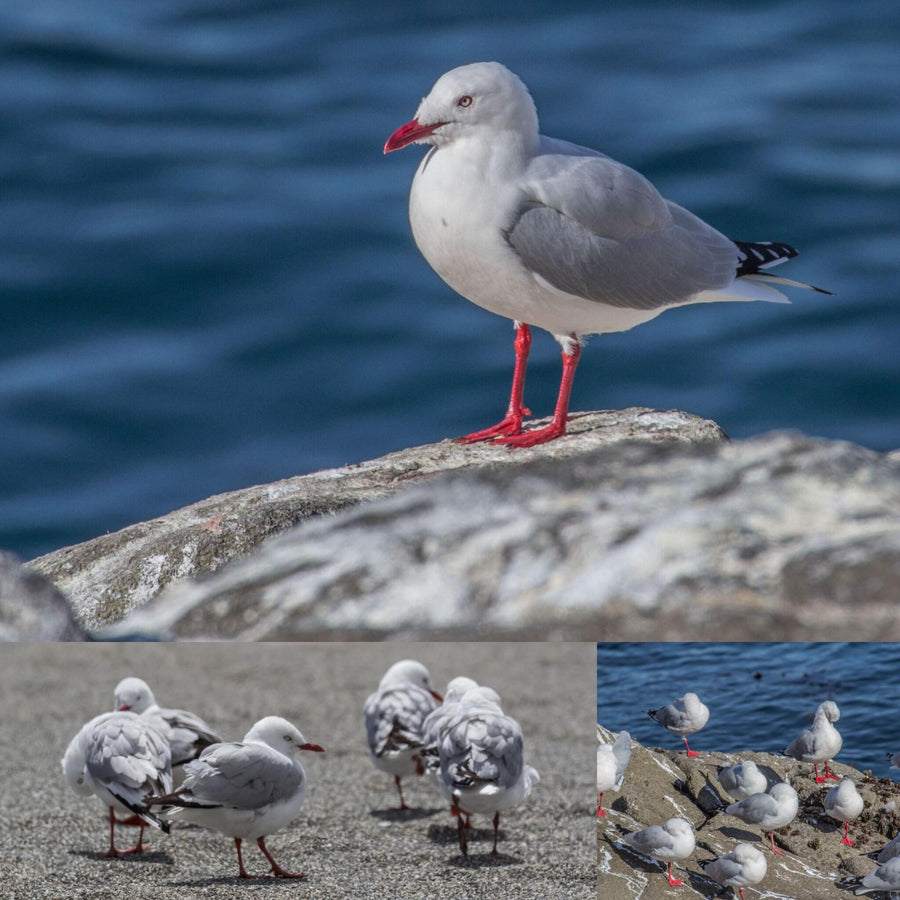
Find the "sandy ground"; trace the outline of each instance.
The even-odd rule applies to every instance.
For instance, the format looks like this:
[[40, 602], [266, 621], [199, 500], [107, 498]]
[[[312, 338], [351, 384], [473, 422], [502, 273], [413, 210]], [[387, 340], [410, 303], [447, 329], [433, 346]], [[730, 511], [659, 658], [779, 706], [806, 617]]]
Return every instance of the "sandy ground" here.
[[[0, 799], [0, 860], [4, 895], [18, 898], [228, 898], [259, 894], [271, 897], [437, 900], [596, 898], [595, 751], [595, 646], [591, 644], [510, 643], [358, 644], [21, 644], [0, 646], [0, 746], [4, 767]], [[292, 826], [266, 843], [283, 868], [308, 872], [306, 880], [239, 880], [232, 840], [194, 826], [176, 825], [169, 836], [149, 829], [150, 852], [124, 859], [102, 859], [108, 838], [105, 809], [97, 798], [80, 798], [67, 787], [58, 764], [69, 741], [88, 718], [112, 708], [114, 685], [127, 674], [142, 677], [151, 685], [161, 705], [195, 710], [228, 739], [238, 739], [262, 715], [282, 714], [327, 752], [299, 754], [309, 777], [308, 798]], [[418, 658], [428, 666], [438, 691], [456, 674], [466, 674], [500, 691], [505, 711], [521, 722], [527, 760], [542, 776], [530, 798], [502, 815], [499, 858], [489, 856], [492, 833], [488, 816], [474, 817], [467, 859], [459, 853], [455, 825], [437, 792], [425, 779], [411, 779], [406, 799], [420, 810], [392, 812], [397, 800], [392, 778], [376, 771], [367, 757], [361, 708], [389, 664], [403, 657]], [[249, 871], [262, 874], [268, 867], [252, 843], [244, 846]], [[136, 835], [136, 828], [117, 829], [128, 846]]]

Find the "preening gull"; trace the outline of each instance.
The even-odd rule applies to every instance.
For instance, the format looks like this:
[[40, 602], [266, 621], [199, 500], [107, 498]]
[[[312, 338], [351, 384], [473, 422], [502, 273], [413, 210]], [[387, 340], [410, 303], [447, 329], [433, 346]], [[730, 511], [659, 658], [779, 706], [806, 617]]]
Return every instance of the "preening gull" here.
[[116, 710], [134, 712], [152, 724], [169, 742], [172, 755], [172, 766], [179, 766], [196, 757], [209, 745], [222, 742], [222, 737], [212, 730], [204, 720], [195, 714], [186, 710], [163, 708], [159, 706], [150, 687], [141, 678], [129, 677], [119, 682], [115, 689]]
[[604, 793], [611, 790], [616, 791], [620, 790], [624, 781], [624, 775], [631, 756], [631, 737], [627, 731], [621, 731], [613, 743], [599, 743], [597, 750], [597, 788], [599, 796], [597, 811], [598, 818], [608, 816], [602, 806]]
[[234, 839], [239, 865], [239, 878], [251, 877], [243, 866], [241, 847], [243, 839], [255, 839], [259, 848], [271, 865], [271, 871], [276, 877], [295, 878], [306, 877], [305, 873], [289, 873], [277, 864], [265, 845], [265, 837], [288, 825], [297, 814], [304, 800], [307, 781], [305, 770], [293, 756], [297, 750], [323, 752], [323, 747], [307, 741], [295, 726], [279, 716], [269, 716], [257, 721], [240, 742], [225, 742], [208, 746], [198, 758], [185, 764], [186, 781], [176, 791], [151, 797], [150, 804], [161, 807], [161, 815], [211, 828]]
[[[169, 825], [158, 818], [149, 808], [148, 799], [151, 795], [170, 791], [172, 787], [171, 755], [168, 743], [162, 735], [138, 715], [128, 712], [109, 712], [95, 717], [83, 726], [70, 743], [61, 762], [65, 778], [74, 791], [82, 795], [96, 794], [109, 808], [110, 846], [106, 854], [109, 858], [145, 850], [142, 840], [145, 825], [149, 824], [168, 833]], [[141, 824], [137, 845], [124, 850], [117, 850], [114, 843], [115, 811], [135, 815]]]
[[864, 801], [853, 782], [847, 778], [843, 778], [836, 786], [830, 789], [826, 795], [823, 803], [825, 814], [831, 818], [844, 823], [845, 831], [841, 843], [850, 845], [857, 843], [849, 838], [849, 823], [855, 819], [862, 813], [864, 806]]
[[[840, 780], [840, 778], [829, 771], [827, 762], [836, 756], [842, 747], [842, 737], [832, 723], [840, 719], [840, 710], [835, 702], [829, 700], [820, 704], [816, 711], [811, 728], [801, 732], [783, 752], [796, 760], [814, 763], [815, 777], [816, 783], [821, 783], [829, 779]], [[820, 777], [818, 773], [818, 763], [825, 763], [825, 774]]]
[[695, 838], [692, 826], [683, 818], [675, 817], [669, 819], [664, 826], [653, 825], [631, 834], [626, 834], [622, 839], [624, 843], [639, 853], [660, 860], [668, 861], [667, 874], [670, 886], [680, 886], [683, 880], [673, 878], [671, 869], [673, 860], [687, 858], [695, 849]]
[[393, 664], [381, 679], [378, 689], [367, 698], [364, 705], [364, 717], [371, 761], [379, 770], [393, 775], [400, 799], [400, 810], [410, 809], [404, 801], [400, 778], [405, 775], [421, 775], [425, 773], [423, 725], [426, 719], [444, 698], [431, 688], [429, 673], [425, 666], [416, 660], [405, 659]]
[[712, 860], [701, 860], [699, 864], [706, 874], [722, 885], [738, 888], [740, 899], [744, 900], [743, 887], [759, 883], [766, 876], [767, 864], [764, 854], [750, 844], [740, 842], [729, 853]]
[[[384, 145], [385, 154], [414, 143], [431, 145], [414, 175], [408, 209], [414, 238], [426, 260], [448, 285], [475, 304], [514, 321], [516, 329], [513, 386], [506, 416], [496, 425], [460, 439], [464, 442], [488, 440], [526, 448], [565, 434], [571, 388], [585, 335], [623, 331], [650, 320], [672, 306], [723, 300], [787, 300], [774, 284], [822, 290], [767, 274], [765, 270], [797, 255], [788, 244], [734, 242], [679, 205], [664, 199], [642, 175], [596, 151], [540, 134], [534, 102], [521, 80], [498, 62], [465, 64], [442, 75], [419, 105], [415, 118], [395, 131]], [[562, 346], [563, 373], [552, 423], [544, 428], [523, 432], [525, 371], [531, 342], [530, 325], [548, 330]]]
[[707, 724], [709, 717], [709, 709], [700, 700], [696, 693], [688, 692], [682, 697], [667, 705], [654, 710], [648, 710], [648, 715], [657, 722], [671, 732], [682, 736], [688, 756], [693, 758], [698, 755], [696, 751], [690, 750], [686, 736], [700, 731]]
[[779, 782], [771, 787], [768, 792], [754, 794], [727, 807], [724, 812], [740, 819], [745, 823], [758, 826], [769, 831], [772, 853], [784, 856], [784, 852], [774, 846], [774, 830], [790, 823], [796, 817], [799, 807], [799, 799], [796, 790], [784, 782]]

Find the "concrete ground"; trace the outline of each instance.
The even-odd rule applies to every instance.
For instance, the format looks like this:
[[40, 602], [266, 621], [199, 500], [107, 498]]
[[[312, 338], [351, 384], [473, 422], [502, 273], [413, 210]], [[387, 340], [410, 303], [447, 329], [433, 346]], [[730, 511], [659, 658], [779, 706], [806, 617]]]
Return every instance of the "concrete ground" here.
[[[104, 898], [227, 898], [248, 896], [391, 900], [596, 898], [595, 751], [595, 645], [550, 643], [318, 644], [55, 644], [0, 645], [0, 749], [5, 773], [0, 788], [0, 866], [3, 895], [18, 898]], [[281, 714], [327, 752], [299, 754], [310, 780], [306, 801], [293, 825], [266, 843], [283, 868], [308, 872], [304, 880], [238, 880], [233, 841], [194, 826], [173, 825], [170, 836], [149, 828], [149, 852], [115, 861], [102, 858], [108, 839], [106, 811], [97, 798], [80, 798], [65, 784], [59, 763], [69, 741], [87, 719], [112, 708], [114, 685], [128, 674], [147, 680], [161, 705], [194, 710], [229, 739], [238, 739], [262, 715]], [[368, 759], [361, 708], [391, 662], [411, 656], [424, 662], [438, 691], [456, 674], [466, 674], [500, 692], [505, 712], [519, 720], [525, 737], [526, 760], [542, 775], [530, 798], [501, 816], [499, 858], [489, 856], [492, 832], [488, 816], [474, 817], [468, 858], [459, 853], [455, 825], [437, 792], [425, 779], [409, 779], [406, 801], [420, 810], [397, 813], [393, 779], [376, 771]], [[251, 842], [245, 845], [245, 862], [250, 872], [263, 874], [268, 865]], [[120, 828], [122, 847], [134, 842], [136, 828]]]

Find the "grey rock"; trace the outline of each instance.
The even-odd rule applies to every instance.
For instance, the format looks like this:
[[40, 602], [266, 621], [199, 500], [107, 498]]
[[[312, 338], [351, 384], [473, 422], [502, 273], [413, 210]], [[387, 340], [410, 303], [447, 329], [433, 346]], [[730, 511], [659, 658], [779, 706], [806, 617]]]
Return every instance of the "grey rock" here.
[[309, 518], [335, 513], [359, 503], [383, 497], [438, 473], [462, 469], [477, 471], [517, 467], [529, 459], [558, 460], [580, 455], [598, 447], [633, 440], [655, 443], [687, 442], [702, 443], [722, 441], [727, 437], [715, 423], [676, 411], [629, 409], [621, 411], [574, 414], [566, 437], [526, 452], [482, 444], [463, 446], [450, 441], [394, 452], [378, 459], [215, 496], [166, 515], [34, 559], [29, 566], [50, 578], [70, 599], [87, 628], [94, 630], [118, 621], [134, 609], [150, 602], [164, 587], [180, 579], [215, 572], [231, 559], [248, 555], [267, 538]]
[[[703, 873], [698, 861], [725, 854], [743, 840], [765, 852], [768, 868], [766, 876], [757, 888], [763, 895], [801, 900], [837, 900], [848, 897], [847, 884], [878, 866], [864, 854], [880, 849], [898, 830], [900, 816], [894, 806], [896, 784], [832, 760], [830, 767], [837, 775], [852, 777], [865, 801], [864, 812], [851, 824], [851, 837], [858, 842], [852, 849], [841, 844], [842, 826], [824, 816], [822, 806], [826, 786], [814, 784], [811, 766], [777, 755], [748, 750], [737, 753], [705, 753], [689, 760], [684, 752], [645, 747], [635, 742], [622, 791], [604, 795], [604, 806], [610, 817], [598, 820], [598, 896], [606, 900], [662, 900], [673, 895], [661, 865], [636, 856], [621, 844], [621, 834], [664, 822], [673, 815], [685, 818], [694, 826], [697, 846], [690, 858], [676, 863], [675, 875], [684, 880], [679, 896], [713, 898], [727, 893]], [[710, 794], [724, 805], [732, 801], [716, 779], [718, 769], [752, 757], [771, 781], [785, 780], [798, 791], [801, 806], [794, 822], [776, 831], [776, 844], [788, 854], [777, 858], [767, 849], [768, 839], [761, 830], [723, 813], [710, 814]], [[598, 727], [599, 738], [608, 742], [611, 733]]]
[[668, 639], [723, 640], [770, 639], [900, 638], [896, 606], [900, 577], [900, 461], [848, 443], [775, 433], [736, 443], [620, 443], [599, 449], [583, 446], [560, 464], [565, 444], [545, 456], [501, 455], [517, 465], [483, 465], [409, 486], [401, 492], [302, 525], [264, 543], [257, 552], [210, 577], [177, 583], [105, 634], [140, 634], [163, 638], [306, 639], [336, 637], [427, 639], [506, 638], [638, 640]]
[[76, 622], [68, 602], [62, 593], [45, 577], [24, 567], [18, 557], [10, 553], [0, 551], [0, 641], [62, 641], [83, 640], [85, 636]]

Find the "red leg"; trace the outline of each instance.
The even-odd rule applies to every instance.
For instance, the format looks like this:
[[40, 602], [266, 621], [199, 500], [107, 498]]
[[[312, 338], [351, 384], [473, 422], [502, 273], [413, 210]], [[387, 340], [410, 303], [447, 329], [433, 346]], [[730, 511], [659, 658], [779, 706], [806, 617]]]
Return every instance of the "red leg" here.
[[830, 779], [840, 781], [841, 777], [830, 772], [828, 766], [828, 762], [826, 759], [825, 764], [825, 775], [823, 779]]
[[599, 803], [597, 809], [597, 817], [607, 817], [607, 813], [603, 810], [602, 805], [603, 794], [600, 792], [599, 799]]
[[531, 344], [531, 335], [529, 326], [520, 322], [517, 327], [515, 342], [515, 363], [510, 401], [505, 418], [494, 426], [457, 439], [457, 443], [472, 443], [499, 437], [520, 434], [524, 416], [530, 415], [530, 410], [523, 405], [524, 386], [527, 362]]
[[136, 846], [122, 850], [117, 850], [114, 845], [114, 831], [117, 821], [114, 808], [109, 806], [110, 844], [109, 849], [105, 855], [110, 858], [115, 858], [124, 855], [143, 852], [146, 848], [142, 841], [145, 824], [141, 819], [139, 836]]
[[271, 870], [276, 877], [287, 878], [303, 878], [307, 877], [306, 873], [291, 873], [286, 871], [279, 866], [269, 852], [265, 844], [264, 837], [258, 837], [257, 843], [261, 851], [265, 856], [271, 865]]
[[683, 738], [688, 757], [697, 757], [699, 752], [690, 750], [686, 735]]
[[774, 832], [770, 832], [771, 850], [773, 854], [780, 855], [785, 855], [785, 851], [782, 850], [775, 847], [774, 842]]
[[[814, 763], [815, 778], [815, 782], [818, 784], [823, 783], [827, 781], [828, 775], [820, 776], [818, 772], [818, 764]], [[827, 769], [827, 762], [826, 764], [826, 771]]]
[[395, 782], [398, 792], [400, 799], [400, 806], [396, 809], [401, 810], [410, 810], [415, 808], [408, 806], [405, 802], [403, 795], [401, 784], [401, 776], [395, 775]]
[[497, 811], [493, 817], [494, 837], [493, 847], [492, 851], [492, 855], [498, 855], [497, 846], [498, 836], [498, 832], [500, 817], [499, 811]]
[[235, 836], [234, 841], [237, 853], [239, 868], [239, 878], [247, 878], [256, 877], [249, 874], [244, 867], [241, 848], [242, 839]]
[[668, 864], [668, 881], [671, 886], [679, 886], [683, 884], [683, 880], [673, 878], [671, 870], [672, 865], [671, 860]]
[[849, 822], [845, 822], [845, 835], [842, 839], [840, 843], [852, 846], [856, 844], [855, 840], [849, 839]]
[[555, 410], [551, 423], [545, 427], [496, 439], [493, 443], [506, 445], [512, 447], [529, 447], [550, 441], [565, 434], [570, 396], [575, 373], [581, 353], [581, 347], [573, 334], [574, 345], [571, 354], [562, 351], [563, 371]]
[[458, 799], [455, 795], [453, 798], [453, 807], [456, 812], [457, 822], [458, 837], [460, 849], [463, 855], [467, 855], [467, 839], [458, 801]]

